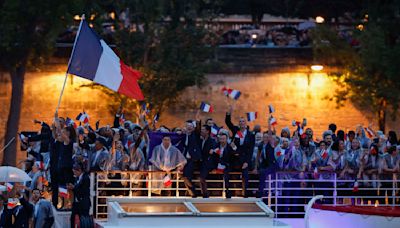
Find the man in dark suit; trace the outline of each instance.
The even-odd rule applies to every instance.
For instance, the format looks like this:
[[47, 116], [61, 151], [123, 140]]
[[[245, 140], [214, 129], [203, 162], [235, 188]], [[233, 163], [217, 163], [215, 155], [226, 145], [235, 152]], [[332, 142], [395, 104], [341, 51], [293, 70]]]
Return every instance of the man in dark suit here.
[[200, 174], [200, 178], [203, 195], [203, 197], [207, 198], [209, 196], [207, 190], [207, 185], [205, 181], [210, 171], [215, 170], [218, 172], [223, 172], [224, 176], [224, 180], [226, 188], [226, 197], [229, 198], [232, 196], [229, 190], [229, 174], [232, 154], [234, 153], [234, 149], [228, 143], [228, 132], [221, 132], [218, 136], [218, 143], [214, 148], [209, 150], [207, 160], [204, 164]]
[[232, 107], [231, 110], [226, 113], [225, 122], [228, 127], [234, 136], [233, 141], [237, 148], [231, 159], [230, 170], [233, 171], [242, 171], [242, 181], [243, 185], [242, 189], [242, 193], [244, 197], [248, 196], [247, 190], [248, 184], [248, 169], [250, 165], [252, 157], [255, 141], [255, 136], [253, 132], [249, 130], [246, 120], [242, 116], [239, 120], [239, 124], [240, 125], [236, 126], [232, 123], [231, 119]]
[[264, 132], [263, 137], [263, 143], [260, 144], [258, 148], [258, 153], [257, 157], [259, 164], [259, 171], [260, 175], [259, 184], [259, 189], [257, 195], [258, 198], [260, 198], [264, 195], [265, 181], [269, 174], [274, 175], [276, 171], [279, 167], [278, 163], [275, 158], [275, 151], [274, 147], [275, 143], [275, 137], [272, 133], [271, 127], [269, 123], [268, 128], [268, 132]]
[[80, 218], [83, 216], [89, 217], [89, 211], [91, 206], [90, 197], [90, 180], [88, 174], [83, 171], [82, 164], [75, 164], [73, 167], [73, 172], [76, 179], [75, 184], [68, 183], [68, 189], [73, 190], [74, 197], [70, 221], [71, 221], [71, 227], [75, 227], [75, 217], [77, 214]]
[[12, 212], [13, 222], [13, 226], [11, 227], [26, 228], [24, 227], [29, 228], [29, 225], [33, 215], [33, 206], [29, 201], [29, 199], [30, 195], [28, 190], [24, 190], [26, 191], [22, 193], [21, 194], [17, 193], [17, 197], [21, 196], [19, 199], [20, 205], [16, 206], [13, 210]]
[[209, 154], [211, 153], [209, 152], [216, 148], [216, 143], [214, 139], [210, 137], [211, 131], [211, 127], [207, 125], [203, 125], [201, 128], [201, 145], [202, 155], [200, 171], [200, 181], [202, 192], [202, 194], [204, 198], [208, 198], [209, 196], [208, 192], [207, 191], [206, 179], [208, 175], [211, 170], [216, 169], [215, 162], [211, 160], [215, 160], [213, 157], [214, 153]]
[[183, 150], [183, 154], [186, 158], [187, 162], [183, 170], [183, 177], [185, 185], [190, 196], [196, 197], [195, 186], [192, 182], [193, 174], [196, 163], [201, 160], [201, 149], [199, 141], [200, 141], [200, 128], [199, 124], [194, 124], [195, 122], [188, 120], [186, 123], [186, 133], [184, 146]]

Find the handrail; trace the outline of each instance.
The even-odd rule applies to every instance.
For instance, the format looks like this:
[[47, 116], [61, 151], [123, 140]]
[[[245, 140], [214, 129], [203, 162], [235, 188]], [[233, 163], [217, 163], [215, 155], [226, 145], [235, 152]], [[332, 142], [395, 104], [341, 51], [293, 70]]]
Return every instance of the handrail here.
[[[284, 214], [291, 215], [304, 215], [304, 211], [279, 211], [286, 207], [296, 207], [301, 208], [305, 206], [305, 201], [298, 201], [294, 199], [310, 199], [315, 193], [327, 191], [331, 194], [324, 196], [324, 200], [332, 200], [332, 205], [342, 205], [342, 200], [346, 199], [353, 200], [362, 199], [366, 202], [371, 203], [371, 200], [380, 200], [382, 205], [400, 206], [395, 202], [399, 197], [395, 195], [400, 191], [399, 186], [400, 181], [396, 178], [397, 172], [389, 180], [389, 175], [385, 175], [385, 179], [373, 179], [365, 180], [361, 179], [357, 180], [361, 186], [358, 189], [360, 193], [364, 191], [377, 191], [381, 194], [367, 195], [354, 193], [350, 194], [344, 194], [344, 192], [352, 192], [354, 180], [350, 179], [344, 180], [338, 178], [338, 173], [334, 172], [320, 172], [320, 174], [324, 173], [331, 174], [329, 179], [307, 179], [311, 176], [307, 176], [303, 179], [294, 179], [282, 177], [281, 175], [302, 173], [293, 171], [287, 172], [280, 171], [276, 173], [275, 177], [269, 175], [265, 181], [268, 182], [264, 190], [268, 191], [267, 195], [263, 197], [270, 208], [274, 208], [276, 216]], [[108, 214], [103, 211], [99, 211], [100, 206], [106, 209], [105, 199], [113, 196], [109, 191], [124, 191], [127, 196], [134, 197], [135, 191], [147, 192], [148, 198], [155, 197], [152, 192], [156, 190], [170, 190], [177, 197], [186, 197], [182, 194], [186, 189], [181, 178], [182, 173], [175, 171], [169, 173], [174, 175], [171, 181], [174, 185], [167, 188], [154, 186], [155, 183], [159, 183], [163, 181], [162, 179], [154, 179], [154, 174], [164, 174], [167, 172], [161, 171], [115, 171], [95, 172], [91, 174], [91, 195], [96, 203], [96, 217]], [[210, 186], [208, 190], [220, 192], [222, 197], [225, 197], [225, 183], [220, 173], [211, 172], [212, 175], [220, 175], [220, 178], [211, 178], [206, 182], [216, 184], [216, 186]], [[258, 190], [257, 185], [259, 181], [256, 173], [249, 172], [249, 186], [248, 190], [253, 192]], [[116, 178], [116, 175], [109, 178], [96, 178], [99, 176], [109, 176], [108, 174], [117, 174], [120, 173], [127, 174], [127, 178]], [[104, 183], [115, 183], [126, 181], [127, 185], [117, 187], [109, 187]], [[385, 184], [380, 187], [365, 186], [363, 183], [374, 183]], [[194, 177], [193, 182], [196, 186], [196, 190], [200, 190], [198, 185], [199, 180]], [[284, 192], [296, 192], [296, 195], [283, 195]], [[240, 183], [241, 180], [230, 179], [230, 183]], [[131, 177], [136, 174], [142, 174], [138, 180]], [[232, 191], [242, 190], [236, 186], [229, 189]], [[231, 172], [232, 175], [241, 175], [241, 172]], [[318, 185], [318, 183], [331, 183], [331, 185]], [[306, 182], [307, 188], [299, 184]], [[302, 172], [306, 174], [312, 174], [312, 172]], [[135, 183], [141, 183], [137, 186], [133, 185]], [[311, 196], [309, 192], [314, 192]], [[198, 175], [197, 171], [194, 175]], [[306, 190], [308, 193], [304, 194]], [[146, 195], [141, 194], [142, 197]], [[289, 201], [292, 199], [296, 201]], [[147, 183], [146, 187], [144, 183]]]

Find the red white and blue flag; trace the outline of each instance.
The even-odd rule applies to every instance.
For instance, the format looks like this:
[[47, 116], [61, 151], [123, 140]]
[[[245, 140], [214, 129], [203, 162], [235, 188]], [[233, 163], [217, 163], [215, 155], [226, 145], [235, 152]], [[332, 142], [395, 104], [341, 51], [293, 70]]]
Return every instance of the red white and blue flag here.
[[64, 186], [59, 186], [59, 196], [64, 198], [68, 198], [68, 191], [66, 187]]
[[168, 174], [164, 176], [163, 181], [164, 187], [170, 187], [172, 184], [171, 178], [169, 174]]
[[119, 118], [119, 122], [121, 126], [122, 125], [124, 124], [126, 120], [124, 116], [124, 114], [121, 114]]
[[274, 108], [270, 103], [269, 108], [269, 113], [271, 114], [275, 112], [275, 109]]
[[7, 182], [9, 183], [6, 183], [7, 192], [11, 192], [14, 186], [13, 183]]
[[7, 207], [8, 209], [12, 209], [16, 207], [16, 206], [20, 204], [19, 201], [19, 199], [17, 198], [8, 198]]
[[270, 123], [272, 126], [276, 126], [277, 124], [277, 122], [275, 118], [273, 117], [271, 117], [270, 122]]
[[77, 128], [77, 124], [71, 119], [68, 117], [67, 117], [65, 122], [67, 126], [72, 126], [73, 128]]
[[247, 120], [248, 121], [250, 122], [255, 120], [256, 118], [257, 120], [257, 112], [248, 112], [247, 114], [246, 112]]
[[214, 124], [211, 128], [211, 135], [214, 136], [218, 135], [218, 133], [220, 129], [221, 128], [219, 128], [215, 125]]
[[37, 169], [44, 170], [45, 168], [45, 166], [43, 161], [35, 161], [35, 165], [39, 168]]
[[373, 131], [369, 128], [367, 127], [368, 128], [364, 128], [369, 138], [371, 138], [375, 135]]
[[236, 100], [240, 97], [241, 93], [239, 90], [235, 90], [224, 87], [223, 86], [222, 91], [224, 94], [225, 95], [235, 100]]
[[76, 118], [76, 120], [77, 120], [84, 123], [85, 124], [89, 122], [89, 117], [87, 113], [86, 112], [82, 112], [81, 114], [80, 112]]
[[92, 30], [84, 19], [81, 22], [80, 30], [74, 46], [67, 72], [74, 75], [85, 78], [102, 85], [112, 90], [138, 100], [143, 100], [144, 97], [138, 83], [138, 81], [141, 76], [140, 72], [131, 68], [123, 63], [122, 61], [106, 43]]
[[213, 111], [213, 107], [211, 105], [204, 102], [202, 102], [200, 106], [200, 108], [203, 112], [212, 113]]
[[217, 169], [216, 172], [220, 174], [222, 174], [224, 172], [225, 166], [225, 165], [220, 164], [222, 163], [218, 163]]

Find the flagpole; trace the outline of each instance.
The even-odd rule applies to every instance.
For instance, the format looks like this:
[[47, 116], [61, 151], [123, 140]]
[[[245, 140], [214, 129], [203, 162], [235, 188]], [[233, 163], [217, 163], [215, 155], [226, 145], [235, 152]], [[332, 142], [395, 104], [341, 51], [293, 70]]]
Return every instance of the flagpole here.
[[58, 102], [56, 109], [56, 113], [58, 113], [58, 112], [61, 102], [63, 94], [67, 80], [68, 76], [68, 70], [70, 66], [73, 54], [74, 54], [74, 52], [77, 40], [79, 36], [81, 30], [82, 24], [85, 18], [85, 14], [82, 14], [81, 19], [76, 36], [74, 42], [71, 54], [69, 58], [68, 64], [67, 66], [67, 70], [65, 74], [65, 77], [61, 92], [59, 97]]

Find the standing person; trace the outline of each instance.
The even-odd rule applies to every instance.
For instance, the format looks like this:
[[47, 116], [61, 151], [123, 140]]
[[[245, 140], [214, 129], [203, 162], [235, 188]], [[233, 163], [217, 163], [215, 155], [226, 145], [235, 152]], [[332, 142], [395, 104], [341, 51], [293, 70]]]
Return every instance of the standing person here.
[[231, 162], [229, 169], [235, 170], [240, 170], [242, 173], [242, 195], [247, 198], [248, 194], [247, 189], [248, 187], [248, 170], [250, 165], [254, 147], [255, 141], [255, 137], [254, 133], [250, 131], [245, 118], [241, 117], [239, 120], [239, 125], [237, 126], [234, 125], [231, 120], [231, 116], [233, 111], [233, 107], [231, 106], [229, 111], [226, 113], [225, 122], [234, 137], [234, 144], [238, 147], [234, 154], [234, 158]]
[[7, 208], [7, 204], [5, 203], [5, 199], [3, 195], [0, 195], [0, 228], [5, 228], [11, 226], [11, 210]]
[[[168, 134], [163, 135], [162, 142], [161, 144], [156, 146], [153, 150], [149, 162], [153, 165], [150, 167], [150, 171], [163, 171], [167, 173], [166, 175], [164, 174], [159, 175], [155, 174], [152, 175], [153, 179], [158, 179], [165, 180], [165, 178], [172, 180], [170, 172], [176, 170], [182, 170], [186, 163], [186, 159], [182, 153], [180, 152], [178, 148], [171, 144], [171, 138]], [[170, 187], [160, 182], [155, 182], [150, 184], [152, 184], [152, 188], [159, 189], [156, 193], [161, 194], [161, 189], [164, 185], [166, 187]], [[166, 194], [172, 194], [169, 190]]]
[[26, 189], [25, 192], [19, 193], [17, 193], [16, 197], [20, 197], [19, 199], [20, 205], [16, 206], [13, 210], [12, 215], [14, 219], [12, 228], [13, 227], [24, 228], [29, 228], [30, 226], [29, 225], [31, 221], [33, 214], [33, 205], [29, 202], [30, 192]]
[[54, 222], [54, 218], [51, 203], [47, 200], [42, 197], [42, 192], [38, 189], [33, 189], [32, 192], [32, 199], [34, 206], [33, 223], [33, 227], [36, 228], [51, 228]]
[[[67, 126], [62, 129], [60, 123], [58, 120], [58, 113], [55, 114], [56, 146], [55, 150], [59, 150], [55, 153], [58, 155], [57, 160], [57, 171], [58, 186], [66, 186], [66, 184], [71, 182], [73, 178], [72, 170], [72, 166], [73, 144], [76, 139], [76, 134], [75, 129], [71, 126]], [[67, 206], [64, 198], [63, 209]]]
[[[218, 165], [219, 162], [220, 164], [221, 153], [219, 157], [218, 154], [214, 153], [214, 149], [217, 147], [216, 143], [214, 139], [210, 137], [211, 127], [208, 125], [203, 125], [201, 129], [202, 143], [202, 163], [200, 173], [200, 182], [203, 198], [208, 198], [209, 194], [207, 190], [207, 186], [206, 179], [210, 171], [217, 169]], [[229, 137], [227, 136], [227, 134], [225, 138]]]
[[73, 166], [73, 172], [76, 179], [75, 184], [69, 183], [68, 185], [68, 189], [73, 191], [74, 198], [73, 201], [71, 216], [70, 220], [72, 228], [76, 227], [75, 226], [75, 216], [78, 215], [81, 223], [79, 227], [86, 228], [92, 227], [93, 223], [89, 226], [82, 221], [89, 219], [89, 212], [91, 204], [90, 199], [90, 180], [88, 174], [84, 172], [83, 168], [81, 164], [78, 163]]
[[268, 125], [268, 131], [263, 133], [263, 143], [259, 146], [258, 150], [259, 170], [260, 176], [259, 183], [259, 187], [257, 195], [257, 198], [260, 198], [264, 196], [265, 182], [268, 176], [271, 175], [275, 175], [276, 171], [280, 168], [278, 162], [275, 157], [275, 144], [276, 138], [272, 133], [271, 125], [269, 123]]
[[91, 150], [89, 153], [89, 167], [90, 171], [104, 171], [106, 167], [107, 163], [110, 159], [110, 155], [105, 145], [107, 144], [107, 143], [104, 137], [99, 136], [95, 141], [95, 145], [93, 149], [93, 153]]
[[196, 197], [195, 186], [192, 181], [193, 173], [196, 163], [201, 160], [201, 149], [199, 141], [200, 141], [200, 128], [199, 124], [195, 125], [198, 126], [195, 128], [193, 121], [189, 120], [186, 123], [186, 135], [183, 153], [187, 161], [187, 162], [183, 170], [183, 176], [184, 182], [188, 192], [191, 197]]
[[337, 125], [333, 123], [331, 123], [330, 125], [329, 123], [328, 130], [330, 130], [332, 133], [332, 141], [336, 141], [337, 137], [336, 133], [337, 127]]

